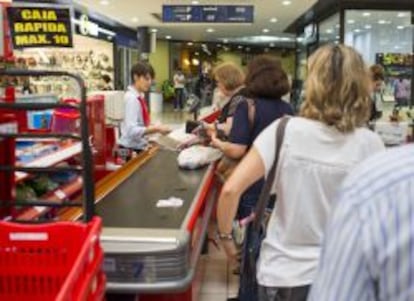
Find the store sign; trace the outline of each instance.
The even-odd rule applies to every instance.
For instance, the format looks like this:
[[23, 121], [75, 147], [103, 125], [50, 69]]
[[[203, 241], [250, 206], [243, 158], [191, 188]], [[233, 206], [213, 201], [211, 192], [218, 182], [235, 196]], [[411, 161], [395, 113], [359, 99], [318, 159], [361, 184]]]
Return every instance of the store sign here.
[[90, 21], [88, 16], [84, 14], [80, 15], [79, 19], [73, 19], [73, 23], [77, 26], [77, 32], [81, 34], [81, 35], [90, 36], [98, 38], [101, 33], [109, 39], [112, 39], [116, 34], [115, 32], [105, 29], [101, 27], [96, 23]]
[[69, 8], [65, 7], [50, 6], [46, 7], [32, 6], [15, 6], [6, 8], [12, 37], [12, 41], [14, 48], [47, 47], [72, 47], [73, 45], [71, 19], [71, 12]]
[[253, 23], [254, 19], [254, 7], [251, 5], [163, 5], [163, 22], [190, 23]]
[[305, 44], [309, 44], [313, 43], [317, 41], [317, 28], [316, 24], [312, 23], [311, 23], [304, 28], [304, 42]]
[[90, 35], [96, 37], [100, 36], [99, 35], [99, 25], [95, 23], [89, 21], [88, 16], [86, 15], [81, 15], [79, 21], [79, 30], [82, 35]]
[[383, 65], [384, 66], [393, 66], [410, 67], [413, 65], [414, 61], [414, 55], [410, 54], [392, 53], [377, 53], [376, 56], [376, 62]]

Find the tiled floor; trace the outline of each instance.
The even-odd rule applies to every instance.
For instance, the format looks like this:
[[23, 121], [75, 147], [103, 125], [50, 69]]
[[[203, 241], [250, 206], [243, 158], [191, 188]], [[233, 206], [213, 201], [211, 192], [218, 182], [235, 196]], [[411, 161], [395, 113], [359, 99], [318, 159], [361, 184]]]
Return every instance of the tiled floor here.
[[[237, 296], [238, 288], [238, 276], [233, 275], [232, 270], [227, 260], [224, 252], [222, 249], [218, 249], [211, 243], [209, 243], [208, 251], [208, 255], [203, 255], [201, 260], [203, 275], [199, 298], [197, 299], [200, 301], [224, 301], [228, 298], [232, 298]], [[213, 224], [209, 228], [209, 233], [215, 233], [215, 230]], [[209, 236], [212, 237], [212, 234]]]

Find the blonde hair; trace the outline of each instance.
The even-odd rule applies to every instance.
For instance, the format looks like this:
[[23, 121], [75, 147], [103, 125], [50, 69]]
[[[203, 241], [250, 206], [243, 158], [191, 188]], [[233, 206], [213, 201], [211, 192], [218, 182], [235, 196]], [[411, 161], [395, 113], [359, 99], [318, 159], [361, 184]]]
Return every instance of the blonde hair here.
[[241, 68], [235, 64], [230, 62], [226, 62], [228, 63], [223, 63], [219, 65], [214, 69], [213, 73], [216, 80], [222, 84], [227, 91], [232, 91], [242, 86], [244, 82], [245, 76]]
[[343, 133], [352, 132], [355, 128], [363, 126], [369, 119], [371, 107], [370, 94], [370, 75], [368, 69], [359, 53], [352, 48], [342, 45], [338, 46], [337, 45], [320, 47], [310, 58], [308, 66], [309, 70], [306, 82], [306, 92], [305, 101], [301, 108], [301, 115], [307, 118], [317, 120], [334, 127]]

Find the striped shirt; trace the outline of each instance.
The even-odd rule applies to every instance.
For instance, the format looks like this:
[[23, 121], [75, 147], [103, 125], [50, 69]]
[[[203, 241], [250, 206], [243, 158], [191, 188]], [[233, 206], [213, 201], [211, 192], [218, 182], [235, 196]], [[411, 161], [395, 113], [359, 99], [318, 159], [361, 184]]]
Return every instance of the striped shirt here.
[[316, 301], [328, 301], [414, 300], [414, 146], [405, 146], [400, 148], [387, 151], [373, 157], [356, 169], [345, 181], [336, 204], [332, 219], [329, 224], [326, 232], [325, 241], [317, 278], [314, 283], [309, 300]]

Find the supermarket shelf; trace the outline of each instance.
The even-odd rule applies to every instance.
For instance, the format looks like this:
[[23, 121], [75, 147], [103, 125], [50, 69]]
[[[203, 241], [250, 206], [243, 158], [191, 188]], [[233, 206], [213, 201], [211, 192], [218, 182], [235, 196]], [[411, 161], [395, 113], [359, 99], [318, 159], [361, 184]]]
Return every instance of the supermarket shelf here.
[[[54, 191], [50, 193], [44, 198], [41, 198], [45, 201], [47, 201], [59, 203], [66, 199], [70, 198], [70, 197], [78, 192], [82, 189], [83, 183], [82, 177], [79, 176], [75, 179], [69, 183], [62, 186]], [[51, 208], [49, 207], [37, 206], [26, 210], [18, 216], [17, 220], [32, 220], [37, 218], [46, 213]]]
[[[82, 149], [81, 142], [75, 142], [71, 146], [65, 147], [57, 151], [37, 159], [32, 161], [29, 163], [22, 165], [25, 167], [49, 167], [55, 165], [72, 157], [81, 153]], [[26, 179], [29, 175], [28, 173], [20, 172], [15, 172], [15, 181], [18, 182]]]

